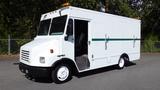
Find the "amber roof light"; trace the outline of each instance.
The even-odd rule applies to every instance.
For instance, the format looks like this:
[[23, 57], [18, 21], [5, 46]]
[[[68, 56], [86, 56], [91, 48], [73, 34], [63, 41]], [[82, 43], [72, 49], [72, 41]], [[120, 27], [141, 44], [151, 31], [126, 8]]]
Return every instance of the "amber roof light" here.
[[63, 7], [71, 6], [69, 5], [71, 4], [67, 2], [67, 3], [62, 4]]

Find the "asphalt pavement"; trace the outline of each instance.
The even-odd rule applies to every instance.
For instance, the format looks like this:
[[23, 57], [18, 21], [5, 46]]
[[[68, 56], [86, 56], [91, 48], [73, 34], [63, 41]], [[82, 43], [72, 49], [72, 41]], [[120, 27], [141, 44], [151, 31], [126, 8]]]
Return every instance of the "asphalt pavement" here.
[[25, 77], [25, 75], [19, 71], [18, 66], [18, 60], [0, 60], [0, 90], [160, 90], [160, 54], [142, 54], [140, 60], [134, 62], [128, 66], [121, 70], [116, 69], [114, 66], [110, 67], [103, 68], [83, 73], [77, 76], [73, 76], [72, 80], [63, 84], [56, 84], [51, 81], [48, 79], [36, 79], [38, 80], [33, 79], [31, 80]]

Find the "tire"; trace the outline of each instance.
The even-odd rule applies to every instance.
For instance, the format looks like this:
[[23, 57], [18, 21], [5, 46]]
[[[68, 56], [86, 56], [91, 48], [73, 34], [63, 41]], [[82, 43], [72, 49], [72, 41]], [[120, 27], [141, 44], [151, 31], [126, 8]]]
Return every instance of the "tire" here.
[[58, 65], [52, 72], [52, 75], [51, 75], [53, 82], [57, 83], [58, 84], [66, 82], [70, 80], [71, 80], [72, 76], [71, 74], [71, 70], [69, 66], [66, 64], [60, 64], [62, 65]]
[[125, 65], [126, 62], [124, 57], [120, 57], [119, 61], [117, 67], [118, 65], [118, 69], [123, 69]]

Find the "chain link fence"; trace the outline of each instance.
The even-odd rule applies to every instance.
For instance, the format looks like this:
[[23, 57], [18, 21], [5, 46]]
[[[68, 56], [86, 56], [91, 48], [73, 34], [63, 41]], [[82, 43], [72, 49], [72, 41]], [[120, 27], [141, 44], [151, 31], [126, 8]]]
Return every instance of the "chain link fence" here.
[[11, 55], [15, 54], [19, 54], [20, 47], [26, 43], [31, 41], [31, 39], [0, 39], [0, 55], [7, 55], [5, 54], [9, 55], [13, 54]]
[[[19, 54], [20, 47], [25, 44], [31, 41], [33, 39], [0, 39], [0, 55], [6, 55], [7, 54], [8, 55]], [[153, 53], [156, 52], [160, 52], [160, 41], [151, 41], [153, 42], [149, 41], [141, 41], [141, 52], [149, 52]]]

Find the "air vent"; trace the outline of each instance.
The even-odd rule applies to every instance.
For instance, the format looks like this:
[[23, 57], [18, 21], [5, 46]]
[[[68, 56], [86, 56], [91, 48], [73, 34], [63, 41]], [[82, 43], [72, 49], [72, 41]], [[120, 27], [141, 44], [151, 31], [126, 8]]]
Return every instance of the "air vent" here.
[[23, 50], [21, 52], [21, 59], [25, 61], [28, 61], [29, 63], [29, 51]]

